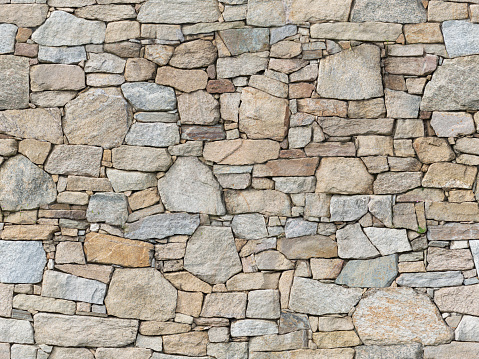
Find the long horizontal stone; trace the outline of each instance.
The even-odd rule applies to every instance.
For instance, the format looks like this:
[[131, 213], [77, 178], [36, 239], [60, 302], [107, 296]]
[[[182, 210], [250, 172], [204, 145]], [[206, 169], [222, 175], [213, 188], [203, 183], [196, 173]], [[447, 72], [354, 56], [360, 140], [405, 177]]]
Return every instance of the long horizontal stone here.
[[440, 221], [447, 221], [456, 222], [463, 221], [470, 221], [479, 222], [479, 208], [477, 203], [469, 202], [460, 203], [440, 202], [434, 202], [432, 203], [426, 203], [426, 218], [435, 220]]
[[25, 310], [30, 311], [37, 311], [57, 313], [69, 315], [75, 314], [76, 309], [76, 305], [73, 301], [69, 301], [61, 299], [57, 299], [35, 295], [17, 294], [13, 300], [13, 307], [17, 309]]
[[102, 318], [86, 316], [69, 316], [54, 314], [39, 313], [34, 316], [35, 341], [39, 344], [43, 344], [70, 347], [122, 347], [130, 344], [135, 341], [138, 328], [138, 321], [134, 320], [110, 318]]
[[339, 40], [349, 40], [366, 41], [383, 42], [390, 41], [395, 42], [398, 37], [402, 34], [402, 25], [398, 24], [375, 22], [359, 23], [340, 22], [336, 23], [322, 23], [312, 25], [310, 30], [312, 38], [330, 39]]
[[337, 156], [342, 157], [354, 157], [356, 154], [356, 148], [353, 142], [325, 142], [321, 143], [312, 143], [308, 144], [305, 148], [306, 155], [308, 156], [329, 157], [333, 157]]
[[336, 117], [320, 117], [318, 121], [324, 133], [330, 136], [341, 136], [374, 135], [391, 135], [393, 131], [394, 121], [393, 119], [347, 119]]
[[479, 224], [445, 223], [447, 224], [435, 226], [429, 226], [427, 236], [430, 241], [445, 241], [462, 240], [479, 239]]
[[442, 288], [434, 292], [434, 301], [441, 312], [453, 312], [472, 315], [479, 316], [479, 302], [471, 299], [472, 298], [476, 298], [479, 294], [479, 284], [474, 285], [461, 286]]
[[147, 217], [144, 218], [127, 226], [125, 234], [126, 238], [143, 240], [148, 239], [160, 239], [176, 235], [192, 235], [200, 223], [199, 215], [194, 215], [183, 213], [167, 213], [165, 214], [160, 214]]
[[54, 233], [59, 230], [59, 226], [49, 225], [11, 225], [5, 227], [1, 233], [0, 238], [7, 240], [47, 240], [51, 239]]
[[311, 158], [285, 159], [271, 160], [264, 164], [259, 164], [254, 166], [253, 173], [253, 177], [278, 177], [301, 176], [312, 176], [314, 175], [320, 159], [316, 157]]
[[460, 271], [451, 271], [449, 272], [438, 272], [416, 273], [404, 273], [399, 276], [396, 281], [398, 285], [402, 286], [413, 287], [424, 287], [428, 288], [441, 287], [448, 287], [462, 285], [464, 277]]

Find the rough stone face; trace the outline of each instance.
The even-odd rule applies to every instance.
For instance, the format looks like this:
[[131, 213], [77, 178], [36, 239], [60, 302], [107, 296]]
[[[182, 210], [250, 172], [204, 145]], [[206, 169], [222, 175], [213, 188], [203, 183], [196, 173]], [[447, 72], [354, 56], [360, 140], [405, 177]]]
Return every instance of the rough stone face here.
[[358, 288], [347, 289], [333, 284], [325, 284], [318, 281], [299, 277], [295, 277], [291, 290], [289, 305], [290, 308], [297, 312], [315, 315], [319, 315], [335, 313], [347, 313], [358, 303], [361, 298], [362, 290]]
[[10, 53], [14, 52], [15, 42], [15, 38], [17, 31], [18, 27], [12, 24], [1, 24], [0, 27], [0, 54]]
[[94, 359], [93, 355], [88, 349], [84, 348], [69, 348], [55, 347], [52, 352], [49, 358], [54, 359]]
[[429, 359], [439, 359], [445, 357], [452, 359], [458, 359], [477, 356], [479, 352], [479, 343], [456, 342], [452, 342], [449, 344], [434, 346], [428, 346], [424, 348], [424, 358]]
[[372, 359], [376, 358], [391, 359], [423, 359], [423, 349], [421, 343], [415, 343], [413, 344], [382, 346], [371, 345], [363, 346], [359, 346], [355, 348], [356, 352], [356, 359]]
[[[69, 316], [54, 314], [39, 313], [34, 316], [34, 321], [35, 339], [36, 343], [59, 346], [80, 347], [84, 346], [91, 347], [120, 347], [128, 345], [135, 341], [138, 328], [138, 321], [112, 318], [102, 318], [87, 316]], [[64, 329], [69, 327], [69, 331]]]
[[85, 75], [83, 70], [81, 67], [73, 65], [52, 64], [50, 65], [37, 65], [32, 67], [30, 71], [30, 82], [32, 91], [61, 90], [82, 90], [85, 86]]
[[422, 163], [430, 164], [436, 162], [446, 162], [451, 161], [456, 157], [452, 149], [448, 143], [446, 139], [439, 138], [435, 137], [422, 137], [414, 140], [413, 146], [419, 159]]
[[414, 341], [418, 341], [425, 345], [436, 345], [450, 342], [453, 337], [453, 332], [443, 321], [439, 312], [426, 294], [419, 293], [410, 288], [389, 288], [391, 289], [370, 290], [365, 298], [361, 300], [353, 316], [354, 324], [363, 343], [367, 345], [407, 344]]
[[45, 4], [34, 4], [30, 3], [26, 4], [11, 4], [7, 3], [1, 5], [0, 18], [0, 22], [12, 23], [20, 27], [36, 27], [40, 25], [45, 21], [48, 11], [48, 6]]
[[426, 174], [423, 179], [422, 184], [424, 187], [445, 188], [456, 188], [471, 189], [477, 173], [477, 168], [472, 166], [467, 166], [450, 163], [432, 163], [430, 166]]
[[149, 359], [152, 353], [151, 350], [142, 348], [98, 348], [96, 351], [96, 359], [128, 359], [132, 358], [137, 359]]
[[173, 88], [158, 85], [153, 83], [143, 82], [138, 82], [134, 83], [126, 83], [121, 86], [121, 89], [125, 97], [137, 110], [146, 111], [167, 111], [176, 109], [176, 97]]
[[405, 93], [401, 91], [395, 91], [387, 89], [385, 91], [385, 100], [387, 111], [387, 117], [396, 118], [417, 118], [421, 101], [421, 96], [412, 95]]
[[337, 257], [337, 243], [325, 236], [315, 235], [317, 236], [308, 236], [293, 238], [281, 238], [277, 240], [277, 247], [288, 259], [308, 259], [316, 257], [328, 258]]
[[394, 253], [410, 251], [411, 250], [411, 246], [408, 239], [406, 229], [394, 229], [371, 227], [367, 227], [369, 228], [364, 228], [364, 231], [370, 240], [373, 245], [377, 248], [382, 255], [389, 255]]
[[35, 165], [25, 157], [21, 155], [17, 155], [4, 163], [0, 169], [0, 205], [1, 209], [9, 211], [14, 211], [38, 208], [40, 206], [49, 204], [55, 201], [57, 192], [55, 184], [50, 176], [44, 171]]
[[113, 188], [115, 192], [121, 192], [135, 190], [143, 190], [147, 188], [154, 187], [157, 185], [157, 180], [155, 174], [152, 173], [125, 171], [108, 168], [107, 171], [107, 176], [110, 181]]
[[56, 145], [45, 163], [45, 170], [52, 174], [73, 175], [99, 177], [99, 174], [102, 156], [102, 149], [98, 147], [81, 145]]
[[265, 70], [268, 64], [268, 59], [252, 54], [243, 54], [237, 57], [230, 57], [218, 58], [217, 63], [217, 78], [233, 78], [239, 76], [253, 75], [261, 71]]
[[428, 287], [432, 288], [436, 287], [455, 286], [463, 284], [463, 277], [460, 271], [456, 271], [454, 272], [438, 272], [416, 273], [404, 273], [400, 275], [397, 279], [397, 283], [402, 286], [413, 287]]
[[85, 20], [63, 11], [54, 11], [46, 21], [33, 33], [32, 38], [38, 44], [46, 46], [74, 46], [88, 44], [101, 44], [105, 38], [106, 25], [102, 22]]
[[233, 342], [229, 343], [209, 343], [207, 349], [207, 354], [219, 359], [226, 359], [229, 357], [234, 357], [238, 359], [248, 359], [248, 344], [244, 342]]
[[0, 341], [8, 343], [34, 344], [33, 334], [33, 330], [32, 326], [29, 321], [25, 320], [18, 320], [14, 319], [0, 318]]
[[196, 92], [184, 94], [178, 97], [178, 108], [181, 124], [215, 125], [220, 119], [219, 104], [216, 99], [205, 91], [196, 91]]
[[452, 58], [471, 55], [479, 53], [479, 46], [473, 41], [469, 39], [479, 36], [479, 25], [470, 22], [466, 20], [452, 20], [442, 22], [442, 30], [448, 55]]
[[245, 316], [247, 300], [247, 294], [240, 292], [234, 292], [230, 293], [213, 293], [206, 296], [201, 315], [203, 317], [213, 317], [238, 318], [244, 318]]
[[225, 193], [225, 202], [227, 210], [230, 214], [253, 213], [257, 212], [266, 215], [272, 215], [289, 216], [291, 212], [291, 204], [288, 195], [278, 191], [270, 190], [249, 190], [243, 191], [227, 190]]
[[166, 149], [153, 148], [149, 147], [131, 146], [121, 146], [112, 150], [112, 157], [113, 167], [124, 170], [139, 171], [152, 172], [165, 171], [170, 167], [172, 160]]
[[314, 22], [334, 20], [335, 21], [347, 21], [348, 19], [350, 8], [352, 1], [350, 0], [333, 1], [327, 0], [316, 0], [312, 1], [298, 0], [292, 1], [291, 9], [289, 13], [289, 18], [292, 23]]
[[131, 127], [125, 138], [126, 144], [136, 146], [166, 147], [180, 143], [180, 138], [178, 126], [174, 123], [164, 123], [160, 122], [148, 123], [135, 122]]
[[336, 233], [338, 248], [338, 256], [341, 258], [349, 258], [364, 259], [379, 256], [379, 252], [372, 244], [361, 228], [360, 224], [351, 224], [339, 230]]
[[190, 93], [199, 90], [205, 89], [207, 85], [208, 79], [207, 73], [202, 70], [187, 70], [177, 69], [173, 67], [163, 66], [158, 69], [155, 82], [158, 84], [172, 87], [180, 91]]
[[192, 215], [184, 213], [168, 213], [149, 216], [131, 224], [126, 227], [126, 237], [132, 239], [139, 239], [143, 240], [150, 239], [160, 239], [176, 235], [190, 235], [194, 233], [200, 223], [199, 215]]
[[330, 205], [331, 221], [335, 222], [344, 221], [354, 221], [362, 217], [368, 212], [368, 208], [369, 196], [340, 196], [334, 195], [331, 199]]
[[248, 294], [248, 304], [246, 312], [246, 316], [250, 318], [273, 319], [278, 319], [280, 316], [280, 300], [279, 291], [270, 289], [268, 290], [262, 290], [250, 291]]
[[165, 176], [159, 180], [158, 187], [163, 203], [168, 210], [175, 211], [181, 211], [212, 214], [221, 215], [225, 213], [225, 208], [221, 196], [221, 188], [208, 167], [200, 162], [196, 157], [180, 157], [169, 170]]
[[[29, 95], [28, 91], [29, 87], [29, 63], [27, 58], [18, 57], [10, 55], [0, 56], [0, 81], [4, 84], [0, 92], [0, 110], [18, 109], [27, 108], [29, 100]], [[6, 131], [2, 127], [0, 120], [0, 131]]]
[[[189, 356], [206, 355], [207, 346], [208, 340], [208, 334], [204, 331], [197, 331], [195, 332], [185, 333], [173, 335], [163, 336], [163, 351], [167, 353], [180, 354]], [[173, 358], [178, 358], [178, 356], [173, 356]]]
[[233, 56], [239, 55], [243, 53], [249, 53], [261, 51], [267, 51], [269, 48], [269, 31], [265, 28], [247, 28], [243, 29], [230, 29], [219, 32], [219, 34], [228, 49]]
[[173, 1], [165, 0], [159, 1], [147, 1], [142, 7], [138, 15], [138, 21], [146, 23], [155, 23], [178, 24], [188, 23], [209, 22], [214, 22], [218, 20], [220, 14], [217, 1], [211, 0], [204, 1], [192, 0], [175, 0]]
[[211, 227], [201, 226], [193, 235], [189, 240], [187, 244], [184, 260], [184, 268], [201, 279], [211, 284], [223, 283], [235, 274], [240, 272], [242, 269], [241, 263], [234, 243], [233, 235], [230, 228], [223, 227]]
[[76, 308], [76, 304], [73, 302], [60, 299], [56, 299], [44, 297], [33, 295], [19, 294], [15, 296], [13, 303], [14, 308], [30, 311], [38, 311], [58, 313], [62, 314], [71, 315], [75, 314]]
[[372, 194], [372, 189], [373, 177], [368, 173], [365, 165], [360, 159], [356, 158], [332, 157], [330, 158], [323, 158], [317, 171], [316, 174], [317, 181], [316, 192], [321, 192], [337, 194]]
[[39, 46], [38, 53], [38, 59], [42, 62], [50, 63], [71, 64], [77, 64], [82, 61], [87, 60], [87, 54], [86, 56], [85, 46], [62, 47]]
[[453, 312], [477, 316], [479, 313], [479, 308], [474, 301], [467, 300], [476, 296], [479, 291], [479, 285], [477, 285], [462, 286], [446, 288], [442, 288], [434, 292], [434, 301], [441, 312]]
[[243, 214], [234, 216], [231, 226], [236, 238], [242, 238], [251, 240], [265, 238], [268, 236], [265, 220], [263, 216], [259, 214], [251, 213], [253, 214]]
[[263, 320], [255, 319], [244, 319], [232, 323], [231, 328], [231, 336], [234, 337], [255, 336], [273, 334], [278, 334], [278, 328], [276, 323], [272, 321]]
[[123, 226], [128, 218], [127, 199], [123, 194], [113, 193], [96, 193], [91, 196], [87, 211], [87, 220], [90, 222], [103, 222], [114, 225]]
[[423, 6], [419, 1], [413, 0], [402, 1], [400, 0], [390, 0], [386, 1], [376, 0], [360, 0], [354, 4], [351, 14], [351, 20], [355, 22], [379, 22], [402, 23], [419, 23], [428, 21], [426, 11]]
[[418, 172], [403, 172], [399, 173], [395, 172], [387, 172], [378, 174], [374, 183], [374, 194], [395, 194], [404, 192], [421, 186], [421, 181], [422, 175]]
[[144, 269], [116, 269], [112, 278], [107, 296], [105, 302], [108, 314], [122, 318], [137, 318], [143, 320], [154, 320], [165, 321], [174, 317], [177, 298], [177, 291], [163, 276], [160, 272], [152, 268], [146, 268]]
[[217, 57], [217, 51], [216, 46], [214, 46], [212, 42], [203, 40], [195, 40], [190, 42], [186, 42], [176, 47], [172, 57], [170, 60], [170, 65], [179, 68], [184, 68], [188, 69], [193, 68], [207, 67], [215, 61]]
[[471, 115], [467, 113], [458, 113], [438, 112], [434, 112], [432, 116], [431, 125], [436, 133], [437, 137], [457, 137], [463, 135], [467, 135], [471, 134], [475, 132], [475, 127], [474, 122]]
[[349, 287], [362, 287], [366, 288], [377, 287], [388, 287], [394, 280], [398, 274], [397, 259], [397, 255], [390, 255], [374, 259], [366, 260], [353, 260], [348, 262], [344, 267], [335, 282], [336, 284], [345, 285]]
[[310, 29], [312, 38], [325, 38], [337, 40], [377, 41], [395, 41], [402, 32], [402, 25], [398, 24], [375, 22], [359, 23], [340, 22], [336, 23], [325, 23], [313, 24]]
[[319, 70], [317, 91], [321, 97], [342, 99], [349, 100], [359, 100], [383, 96], [383, 90], [380, 69], [380, 49], [372, 45], [366, 45], [364, 44], [352, 49], [352, 51], [344, 51], [338, 54], [329, 56], [320, 62]]
[[0, 265], [0, 282], [5, 283], [37, 283], [42, 280], [43, 272], [46, 262], [46, 254], [40, 241], [8, 241], [0, 240], [0, 253], [3, 259]]

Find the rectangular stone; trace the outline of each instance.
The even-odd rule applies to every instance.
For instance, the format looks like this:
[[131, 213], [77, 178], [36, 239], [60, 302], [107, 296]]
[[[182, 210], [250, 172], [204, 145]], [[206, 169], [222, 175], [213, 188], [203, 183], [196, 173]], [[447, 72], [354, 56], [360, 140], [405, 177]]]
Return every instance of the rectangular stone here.
[[104, 283], [108, 283], [110, 281], [110, 277], [114, 267], [109, 266], [93, 264], [80, 265], [74, 264], [61, 264], [56, 266], [56, 268], [64, 272], [78, 276], [99, 281]]
[[336, 117], [319, 117], [318, 121], [325, 134], [332, 136], [341, 136], [374, 135], [391, 135], [393, 131], [394, 121], [393, 119], [344, 119]]
[[302, 349], [291, 351], [260, 352], [251, 352], [249, 358], [250, 359], [353, 359], [355, 354], [354, 349], [350, 348], [341, 348], [339, 349]]
[[449, 222], [470, 221], [479, 222], [479, 208], [477, 203], [468, 202], [462, 203], [436, 202], [431, 203], [426, 203], [426, 218], [435, 220], [440, 221], [451, 221]]
[[343, 101], [328, 99], [299, 99], [297, 102], [298, 108], [298, 112], [302, 112], [312, 114], [318, 116], [331, 116], [346, 117], [347, 115], [348, 108], [347, 102]]
[[0, 317], [11, 317], [12, 311], [12, 306], [13, 292], [14, 286], [11, 284], [4, 284], [0, 283]]
[[462, 285], [463, 281], [463, 276], [460, 271], [452, 271], [450, 272], [438, 272], [416, 273], [404, 273], [399, 276], [396, 281], [400, 286], [428, 288], [443, 287], [457, 286]]
[[32, 28], [36, 27], [40, 25], [45, 21], [48, 11], [48, 5], [44, 4], [2, 4], [0, 7], [0, 23], [13, 23], [20, 27], [28, 27]]
[[354, 157], [356, 154], [356, 148], [353, 142], [324, 142], [322, 143], [310, 143], [305, 147], [305, 151], [307, 156], [327, 157], [333, 157], [337, 156], [344, 157]]
[[268, 177], [272, 176], [277, 177], [302, 176], [314, 176], [320, 158], [313, 158], [286, 159], [272, 160], [264, 164], [258, 164], [254, 166], [253, 173], [253, 177]]
[[385, 69], [388, 73], [392, 74], [403, 75], [409, 75], [422, 76], [430, 74], [437, 68], [437, 56], [428, 54], [423, 57], [388, 57], [385, 61]]
[[311, 26], [311, 37], [314, 38], [341, 40], [373, 41], [382, 42], [388, 41], [395, 42], [396, 40], [402, 32], [402, 25], [398, 24], [373, 22], [360, 23], [339, 22], [337, 23], [325, 23], [315, 24]]
[[283, 335], [268, 335], [264, 336], [254, 337], [250, 340], [249, 348], [250, 352], [259, 352], [282, 351], [306, 348], [308, 347], [308, 340], [307, 331], [296, 331]]
[[32, 326], [29, 321], [25, 320], [10, 319], [0, 318], [0, 342], [12, 343], [29, 344], [34, 344], [33, 330]]
[[464, 240], [479, 239], [479, 223], [470, 224], [452, 223], [447, 223], [443, 225], [433, 226], [429, 226], [427, 236], [429, 241], [445, 241]]
[[0, 238], [7, 240], [48, 240], [52, 238], [53, 234], [59, 230], [59, 226], [47, 225], [14, 225], [12, 226], [6, 226], [1, 233]]
[[14, 297], [13, 304], [13, 308], [29, 311], [37, 311], [57, 313], [69, 315], [74, 315], [76, 310], [76, 303], [70, 301], [39, 296], [35, 295], [18, 294]]
[[72, 191], [82, 191], [105, 192], [109, 192], [113, 191], [111, 184], [108, 178], [95, 178], [76, 176], [68, 176], [67, 181], [67, 190]]

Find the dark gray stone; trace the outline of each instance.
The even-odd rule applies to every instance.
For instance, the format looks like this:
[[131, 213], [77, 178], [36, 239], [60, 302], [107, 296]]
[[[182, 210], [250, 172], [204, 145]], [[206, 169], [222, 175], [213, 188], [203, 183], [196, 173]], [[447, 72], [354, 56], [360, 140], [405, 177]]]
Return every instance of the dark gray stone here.
[[146, 217], [136, 222], [130, 224], [126, 229], [125, 236], [131, 239], [160, 239], [180, 234], [185, 235], [190, 235], [194, 233], [200, 223], [199, 215], [192, 215], [184, 213], [165, 213]]
[[336, 284], [346, 285], [350, 287], [362, 287], [366, 288], [377, 287], [388, 287], [395, 279], [398, 273], [398, 256], [395, 254], [391, 255], [368, 260], [352, 260], [347, 263], [336, 280]]
[[420, 0], [357, 0], [354, 5], [351, 15], [352, 22], [379, 22], [402, 23], [419, 23], [427, 21], [427, 15], [426, 10]]

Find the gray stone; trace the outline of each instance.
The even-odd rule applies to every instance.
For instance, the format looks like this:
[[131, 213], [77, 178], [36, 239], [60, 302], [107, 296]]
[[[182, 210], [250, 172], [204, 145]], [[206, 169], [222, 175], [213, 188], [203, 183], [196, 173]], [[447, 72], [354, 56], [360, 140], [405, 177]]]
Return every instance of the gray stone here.
[[11, 348], [11, 358], [14, 359], [36, 359], [37, 357], [37, 347], [31, 345], [13, 344]]
[[356, 22], [375, 22], [406, 23], [421, 23], [427, 21], [427, 15], [426, 10], [420, 1], [416, 0], [358, 0], [354, 5], [351, 14], [351, 21]]
[[294, 194], [299, 193], [310, 192], [314, 192], [316, 185], [316, 177], [273, 177], [275, 184], [275, 189], [281, 192], [286, 193], [292, 193]]
[[318, 226], [316, 222], [311, 222], [304, 220], [300, 218], [288, 218], [285, 227], [285, 234], [286, 238], [292, 238], [296, 237], [307, 236], [316, 234]]
[[291, 25], [287, 25], [280, 27], [271, 28], [270, 31], [270, 43], [271, 45], [276, 43], [288, 37], [295, 35], [297, 32], [297, 25], [293, 25], [289, 24]]
[[231, 226], [235, 237], [253, 240], [260, 239], [268, 237], [265, 220], [263, 215], [256, 213], [249, 214], [243, 214], [235, 215], [232, 221]]
[[442, 358], [454, 359], [473, 358], [479, 355], [479, 343], [463, 342], [452, 342], [449, 344], [434, 346], [428, 346], [424, 348], [424, 359], [444, 359]]
[[392, 208], [392, 196], [385, 195], [385, 196], [376, 196], [370, 196], [368, 206], [369, 212], [382, 222], [386, 227], [392, 227], [393, 223], [392, 222], [393, 217]]
[[134, 269], [116, 269], [113, 275], [105, 302], [108, 314], [122, 318], [134, 318], [142, 320], [151, 320], [166, 321], [174, 317], [177, 299], [177, 291], [170, 282], [167, 281], [159, 271], [153, 268], [136, 268]]
[[139, 334], [138, 335], [135, 344], [136, 347], [145, 348], [151, 349], [155, 351], [162, 351], [162, 337], [158, 336], [146, 336]]
[[131, 127], [125, 139], [126, 144], [136, 146], [166, 147], [180, 143], [179, 127], [174, 123], [165, 123], [161, 122], [147, 123], [142, 123], [136, 122]]
[[422, 174], [419, 172], [386, 172], [384, 173], [379, 173], [376, 177], [376, 179], [373, 186], [375, 194], [397, 194], [408, 191], [417, 187], [421, 187], [421, 182]]
[[379, 22], [353, 23], [349, 22], [329, 23], [325, 23], [313, 24], [310, 30], [312, 39], [313, 38], [340, 40], [374, 41], [388, 41], [395, 42], [398, 37], [402, 34], [402, 25], [400, 24], [383, 23]]
[[304, 214], [305, 218], [310, 217], [329, 217], [330, 213], [329, 209], [330, 207], [330, 200], [331, 196], [323, 193], [308, 193], [305, 197], [305, 201]]
[[334, 195], [331, 199], [330, 205], [331, 221], [335, 222], [338, 221], [354, 221], [362, 217], [368, 212], [368, 208], [369, 196], [363, 196], [359, 195], [355, 196], [342, 196]]
[[90, 53], [88, 61], [86, 61], [85, 66], [85, 73], [123, 73], [127, 61], [115, 55], [108, 53]]
[[[277, 249], [283, 253], [288, 259], [308, 259], [316, 257], [323, 258], [331, 258], [337, 256], [337, 243], [328, 237], [319, 235], [313, 235], [311, 236], [307, 236], [292, 238], [279, 238], [277, 241]], [[316, 228], [318, 223], [313, 222]]]
[[[26, 58], [9, 55], [0, 56], [0, 82], [2, 83], [2, 87], [0, 90], [0, 110], [18, 109], [27, 108], [29, 101], [29, 60]], [[0, 121], [0, 130], [3, 130], [1, 125], [2, 121]]]
[[421, 105], [421, 109], [427, 111], [448, 111], [475, 110], [479, 109], [479, 103], [475, 94], [479, 89], [479, 56], [473, 55], [471, 56], [461, 57], [453, 59], [445, 59], [442, 66], [438, 67], [431, 79], [427, 84], [424, 93]]
[[337, 284], [346, 285], [349, 287], [361, 287], [365, 288], [378, 287], [387, 287], [391, 285], [398, 273], [397, 255], [390, 255], [374, 259], [366, 260], [353, 260], [348, 262], [344, 267], [335, 282]]
[[247, 24], [252, 26], [263, 27], [282, 26], [286, 24], [286, 7], [284, 3], [280, 0], [269, 0], [265, 1], [259, 0], [248, 0], [247, 19]]
[[138, 15], [138, 21], [146, 23], [158, 23], [175, 24], [196, 23], [203, 22], [207, 23], [212, 22], [216, 22], [220, 16], [220, 12], [218, 7], [218, 3], [214, 0], [150, 0], [142, 6]]
[[106, 293], [107, 285], [95, 280], [87, 279], [64, 273], [50, 270], [49, 270], [44, 273], [42, 288], [42, 296], [85, 302], [102, 305]]
[[83, 70], [80, 66], [59, 64], [41, 64], [30, 67], [30, 82], [31, 90], [35, 92], [53, 90], [82, 90], [85, 86], [85, 74]]
[[95, 353], [97, 359], [132, 359], [130, 358], [139, 359], [150, 359], [152, 354], [151, 350], [143, 348], [138, 348], [131, 347], [127, 348], [98, 348]]
[[356, 359], [423, 359], [423, 349], [421, 343], [414, 343], [412, 344], [397, 345], [385, 346], [377, 346], [373, 345], [363, 346], [359, 346], [355, 348], [356, 352]]
[[192, 215], [184, 213], [168, 213], [149, 216], [128, 225], [125, 230], [125, 238], [146, 240], [147, 239], [160, 239], [176, 235], [192, 235], [198, 227], [200, 223], [199, 215]]
[[87, 176], [98, 177], [100, 170], [102, 155], [102, 149], [98, 147], [79, 145], [56, 145], [52, 151], [45, 164], [45, 170], [52, 174]]
[[105, 4], [103, 5], [90, 5], [81, 7], [75, 10], [75, 15], [79, 17], [84, 18], [109, 22], [136, 18], [137, 15], [135, 9], [130, 5], [121, 5]]
[[475, 54], [479, 54], [479, 45], [471, 39], [479, 37], [479, 25], [466, 20], [452, 20], [442, 22], [442, 31], [448, 55], [452, 58], [471, 55]]
[[138, 172], [118, 170], [114, 169], [108, 168], [106, 173], [109, 180], [115, 192], [121, 192], [135, 190], [142, 190], [148, 188], [157, 186], [157, 181], [155, 173]]
[[242, 29], [232, 29], [220, 31], [219, 34], [228, 49], [233, 56], [239, 55], [243, 53], [249, 53], [263, 51], [267, 51], [269, 48], [269, 29], [265, 28], [246, 28]]
[[455, 332], [455, 340], [459, 341], [472, 342], [477, 341], [479, 322], [479, 318], [472, 316], [466, 315], [462, 317], [462, 318]]
[[110, 318], [103, 318], [88, 316], [69, 316], [54, 314], [39, 313], [34, 316], [35, 341], [39, 344], [73, 347], [122, 347], [130, 344], [135, 341], [138, 328], [138, 320], [133, 320]]
[[57, 193], [55, 184], [50, 176], [44, 171], [38, 167], [25, 157], [21, 155], [17, 155], [4, 163], [0, 168], [0, 206], [2, 210], [12, 211], [16, 211], [24, 209], [32, 209], [49, 204], [55, 201]]
[[7, 283], [37, 283], [41, 282], [44, 268], [46, 264], [46, 254], [43, 248], [41, 241], [6, 241], [0, 240], [0, 254], [3, 259], [0, 263], [0, 282]]
[[394, 119], [347, 119], [336, 117], [319, 117], [318, 121], [325, 134], [332, 136], [342, 136], [365, 135], [391, 135], [393, 131]]
[[189, 69], [194, 68], [206, 67], [214, 63], [217, 57], [217, 48], [211, 41], [199, 40], [195, 40], [193, 41], [185, 42], [176, 47], [174, 53], [169, 62], [170, 65], [179, 68]]
[[266, 69], [268, 64], [268, 58], [260, 57], [254, 54], [243, 54], [237, 57], [222, 57], [218, 58], [217, 63], [217, 78], [232, 78], [240, 76], [246, 76], [253, 75], [257, 73]]
[[347, 313], [359, 302], [362, 294], [362, 289], [358, 288], [353, 288], [349, 289], [333, 284], [327, 284], [314, 280], [299, 277], [295, 277], [292, 285], [289, 304], [289, 308], [297, 312], [315, 315]]
[[163, 203], [168, 210], [173, 211], [180, 211], [202, 213], [217, 215], [222, 215], [226, 213], [221, 194], [221, 188], [209, 168], [198, 160], [196, 157], [179, 157], [164, 177], [158, 181], [158, 188]]
[[133, 83], [126, 83], [121, 86], [121, 89], [125, 97], [137, 110], [146, 111], [167, 111], [176, 109], [176, 96], [173, 88], [146, 82], [137, 82]]
[[73, 64], [78, 64], [79, 62], [87, 60], [87, 54], [86, 56], [85, 46], [62, 47], [39, 46], [38, 57], [38, 61], [48, 63]]
[[34, 344], [33, 331], [32, 326], [29, 321], [25, 320], [8, 319], [4, 318], [0, 318], [0, 341], [8, 343], [15, 343]]
[[[31, 94], [31, 102], [37, 106], [44, 107], [63, 107], [77, 95], [77, 91], [44, 91], [42, 92], [36, 92]], [[36, 110], [44, 110], [39, 108]]]
[[15, 42], [15, 37], [18, 29], [16, 25], [12, 24], [0, 24], [0, 54], [3, 54], [10, 53], [14, 52]]
[[269, 290], [256, 290], [248, 292], [248, 304], [246, 312], [246, 316], [249, 318], [272, 319], [278, 319], [280, 316], [280, 295], [278, 290], [267, 289]]
[[201, 279], [211, 284], [223, 283], [235, 274], [239, 273], [243, 269], [236, 248], [233, 235], [230, 228], [226, 227], [211, 227], [201, 226], [188, 241], [184, 261], [184, 268]]
[[130, 125], [132, 117], [130, 106], [123, 98], [119, 89], [115, 88], [91, 88], [83, 92], [65, 106], [65, 116], [63, 122], [63, 127], [70, 144], [81, 144], [97, 146], [101, 146], [105, 148], [111, 148], [121, 145]]
[[364, 259], [376, 257], [380, 255], [378, 250], [374, 247], [368, 238], [364, 233], [359, 223], [349, 225], [336, 231], [336, 235], [338, 246], [338, 256], [341, 258], [347, 258]]
[[348, 21], [352, 0], [342, 0], [338, 1], [334, 0], [294, 0], [291, 5], [291, 9], [289, 13], [289, 20], [294, 23], [296, 23], [330, 21], [332, 20], [337, 21]]
[[421, 96], [412, 95], [401, 91], [395, 91], [387, 89], [385, 91], [385, 102], [387, 110], [387, 117], [396, 118], [417, 118], [419, 113], [419, 109], [421, 101]]
[[88, 44], [99, 44], [104, 43], [106, 27], [105, 23], [98, 21], [91, 21], [79, 18], [73, 15], [63, 11], [54, 11], [46, 21], [33, 33], [32, 38], [38, 45], [51, 46], [74, 46]]
[[476, 131], [475, 125], [471, 114], [462, 112], [451, 113], [449, 112], [433, 112], [431, 121], [431, 125], [435, 132], [438, 137], [457, 137], [463, 135], [467, 135], [475, 133]]
[[243, 318], [245, 317], [247, 298], [247, 294], [240, 292], [232, 292], [230, 293], [211, 293], [206, 296], [201, 313], [201, 317], [206, 317]]
[[397, 284], [402, 286], [413, 287], [425, 287], [430, 288], [455, 286], [462, 285], [464, 278], [460, 271], [451, 271], [447, 272], [438, 272], [416, 273], [402, 273], [397, 279]]
[[231, 324], [231, 336], [234, 337], [257, 336], [263, 335], [274, 334], [278, 334], [278, 327], [276, 323], [272, 321], [263, 320], [255, 319], [246, 319], [242, 320], [239, 320]]
[[14, 297], [13, 306], [14, 308], [23, 310], [32, 311], [37, 311], [59, 313], [69, 315], [75, 314], [76, 308], [76, 303], [60, 299], [56, 299], [34, 295], [18, 294]]
[[151, 172], [166, 171], [172, 163], [171, 157], [166, 149], [160, 149], [148, 147], [132, 146], [120, 146], [112, 150], [112, 160], [114, 168], [125, 170], [140, 171]]
[[279, 326], [279, 335], [297, 331], [304, 330], [310, 330], [311, 328], [307, 315], [288, 312], [282, 312], [280, 317]]
[[369, 228], [364, 228], [364, 231], [370, 240], [373, 245], [377, 248], [382, 255], [387, 255], [400, 252], [404, 252], [411, 251], [412, 249], [407, 236], [407, 231], [404, 229], [394, 229], [371, 227], [367, 227]]
[[122, 194], [114, 193], [96, 193], [91, 196], [90, 199], [87, 211], [87, 218], [88, 222], [104, 222], [113, 225], [123, 226], [128, 218], [128, 205], [126, 197]]
[[226, 359], [230, 358], [241, 359], [248, 359], [248, 342], [230, 342], [228, 343], [209, 343], [207, 349], [207, 354], [217, 359]]
[[212, 95], [200, 90], [190, 93], [186, 93], [178, 97], [178, 110], [180, 117], [181, 124], [214, 125], [220, 120], [219, 103]]

